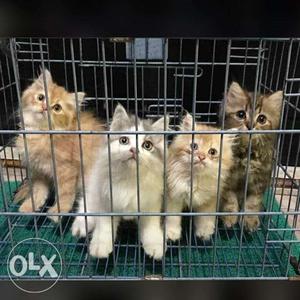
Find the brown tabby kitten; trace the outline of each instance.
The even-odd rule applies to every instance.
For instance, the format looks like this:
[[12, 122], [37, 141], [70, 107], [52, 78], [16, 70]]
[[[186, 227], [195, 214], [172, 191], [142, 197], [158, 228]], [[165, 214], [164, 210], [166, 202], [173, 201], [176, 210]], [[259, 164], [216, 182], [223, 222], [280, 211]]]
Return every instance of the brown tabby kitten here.
[[[236, 128], [242, 130], [246, 130], [250, 129], [252, 119], [253, 130], [273, 130], [278, 129], [280, 121], [280, 115], [283, 99], [283, 91], [278, 91], [268, 95], [257, 95], [254, 113], [252, 107], [254, 103], [253, 94], [248, 92], [240, 87], [238, 83], [232, 81], [227, 94], [227, 104], [225, 109], [225, 129]], [[251, 156], [249, 163], [249, 173], [247, 189], [247, 195], [244, 208], [246, 212], [258, 212], [260, 211], [264, 193], [269, 184], [271, 175], [273, 152], [276, 134], [262, 134], [252, 134]], [[236, 162], [231, 169], [231, 174], [228, 178], [227, 186], [222, 195], [222, 201], [223, 211], [228, 212], [238, 212], [241, 207], [244, 197], [248, 150], [249, 134], [240, 134], [237, 142], [233, 147], [233, 151]], [[249, 215], [244, 217], [244, 225], [246, 229], [251, 232], [256, 230], [260, 224], [258, 216], [254, 215]], [[238, 216], [223, 216], [223, 221], [226, 227], [231, 227], [237, 222]]]
[[[22, 108], [25, 130], [49, 130], [48, 117], [51, 119], [51, 125], [53, 130], [78, 130], [75, 94], [67, 91], [53, 82], [52, 77], [49, 71], [45, 69], [45, 74], [47, 86], [48, 101], [49, 107], [47, 105], [45, 95], [45, 89], [42, 74], [22, 93]], [[29, 183], [25, 182], [19, 189], [15, 195], [15, 202], [24, 201], [18, 210], [22, 212], [31, 212], [42, 207], [47, 199], [51, 186], [53, 186], [54, 176], [52, 165], [51, 143], [49, 134], [27, 134], [26, 137], [29, 160], [27, 165], [23, 135], [19, 135], [16, 140], [16, 145], [23, 164], [30, 168], [32, 179], [32, 187], [34, 206], [33, 208]], [[59, 212], [57, 203], [48, 210], [52, 213], [63, 212], [69, 212], [72, 208], [74, 202], [77, 189], [81, 185], [80, 166], [80, 147], [78, 135], [53, 134], [53, 142], [59, 203]], [[82, 143], [84, 175], [86, 176], [94, 162], [96, 153], [103, 138], [99, 135], [82, 135]], [[82, 130], [103, 130], [104, 126], [88, 112], [80, 112], [80, 124]], [[79, 105], [84, 101], [84, 92], [77, 93]], [[58, 221], [58, 216], [51, 216], [51, 220]]]

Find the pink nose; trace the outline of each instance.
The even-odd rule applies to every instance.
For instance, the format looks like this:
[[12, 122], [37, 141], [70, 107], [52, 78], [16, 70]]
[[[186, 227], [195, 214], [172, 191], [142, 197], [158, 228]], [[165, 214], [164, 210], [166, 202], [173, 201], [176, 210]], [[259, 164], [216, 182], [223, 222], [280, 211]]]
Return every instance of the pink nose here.
[[132, 156], [135, 160], [136, 158], [136, 148], [132, 147], [128, 150], [132, 153]]
[[42, 107], [43, 111], [47, 111], [47, 103], [46, 102], [42, 102]]
[[132, 147], [131, 147], [129, 151], [133, 154], [136, 154], [136, 148]]
[[206, 158], [205, 154], [201, 153], [200, 154], [199, 152], [198, 157], [200, 160], [201, 161], [205, 159]]

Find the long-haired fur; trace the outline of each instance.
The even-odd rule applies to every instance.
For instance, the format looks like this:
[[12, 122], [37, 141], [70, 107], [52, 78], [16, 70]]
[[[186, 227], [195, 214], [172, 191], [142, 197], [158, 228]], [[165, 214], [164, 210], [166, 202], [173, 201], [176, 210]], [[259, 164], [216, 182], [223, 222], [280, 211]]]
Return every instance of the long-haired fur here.
[[[51, 146], [51, 139], [49, 134], [26, 134], [26, 141], [28, 153], [28, 161], [25, 152], [25, 141], [23, 135], [19, 135], [15, 142], [23, 164], [31, 172], [33, 200], [31, 197], [31, 191], [28, 180], [22, 185], [15, 195], [15, 201], [25, 200], [19, 208], [20, 212], [31, 212], [40, 208], [44, 205], [49, 193], [49, 189], [53, 186], [54, 180], [54, 176], [53, 162], [56, 170], [58, 202], [48, 210], [52, 213], [63, 212], [70, 212], [75, 198], [76, 192], [80, 186], [81, 181], [80, 174], [80, 144], [78, 135], [58, 134], [52, 134], [54, 157], [52, 157]], [[45, 69], [45, 74], [48, 98], [48, 106], [46, 99], [44, 83], [42, 74], [22, 93], [22, 106], [20, 110], [23, 114], [25, 130], [49, 130], [48, 118], [50, 119], [51, 129], [58, 130], [78, 130], [78, 124], [75, 98], [75, 94], [69, 92], [62, 87], [55, 84], [49, 71]], [[95, 159], [95, 149], [99, 147], [102, 137], [83, 134], [81, 138], [83, 154], [83, 162], [84, 174], [88, 173]], [[82, 130], [103, 130], [105, 127], [88, 112], [80, 112], [80, 126]], [[80, 106], [84, 98], [84, 93], [77, 93], [77, 98]], [[58, 216], [51, 216], [52, 220], [57, 221]]]

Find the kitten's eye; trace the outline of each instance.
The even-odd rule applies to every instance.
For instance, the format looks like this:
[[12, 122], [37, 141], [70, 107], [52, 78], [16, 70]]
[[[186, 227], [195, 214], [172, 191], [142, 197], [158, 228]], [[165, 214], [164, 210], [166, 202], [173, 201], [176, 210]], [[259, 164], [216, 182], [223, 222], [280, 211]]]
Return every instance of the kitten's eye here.
[[267, 119], [265, 115], [261, 114], [257, 117], [257, 122], [259, 122], [261, 124], [265, 124]]
[[119, 143], [123, 145], [127, 145], [129, 142], [129, 141], [128, 137], [122, 136], [124, 137], [120, 137], [119, 142]]
[[197, 150], [198, 148], [198, 144], [196, 143], [192, 144], [194, 143], [191, 143], [190, 146], [192, 150]]
[[60, 104], [55, 104], [52, 108], [55, 112], [59, 112], [63, 109], [62, 108]]
[[145, 141], [142, 145], [143, 148], [149, 151], [153, 148], [153, 146], [152, 142], [148, 141]]
[[215, 156], [217, 154], [217, 150], [214, 148], [210, 148], [208, 152], [208, 154], [212, 155], [210, 156]]
[[38, 95], [38, 100], [41, 101], [45, 99], [45, 95], [41, 94]]
[[246, 112], [242, 110], [241, 110], [237, 112], [236, 115], [239, 119], [245, 119], [246, 117]]

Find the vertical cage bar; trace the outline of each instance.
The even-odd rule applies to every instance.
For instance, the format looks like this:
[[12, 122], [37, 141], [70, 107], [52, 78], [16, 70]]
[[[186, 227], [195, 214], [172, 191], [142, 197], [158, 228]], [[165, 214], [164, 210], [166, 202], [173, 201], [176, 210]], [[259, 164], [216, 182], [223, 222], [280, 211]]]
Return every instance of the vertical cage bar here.
[[[242, 204], [241, 209], [242, 212], [245, 212], [245, 205], [247, 198], [248, 187], [249, 173], [249, 167], [251, 159], [252, 139], [252, 135], [253, 134], [249, 133], [249, 139], [247, 152], [247, 156], [246, 177], [244, 187], [244, 195]], [[256, 69], [255, 82], [253, 101], [252, 113], [254, 114], [256, 105], [256, 100], [259, 81], [260, 67], [261, 56], [262, 48], [262, 39], [260, 39], [258, 52]], [[238, 257], [237, 272], [237, 276], [239, 276], [240, 271], [241, 257], [242, 253], [241, 252], [243, 240], [244, 228], [244, 220], [245, 214], [240, 217], [242, 218], [241, 223], [241, 230], [239, 242], [239, 252]], [[253, 125], [253, 119], [251, 119], [250, 122], [250, 128], [252, 131]], [[259, 217], [259, 212], [258, 215]]]
[[[166, 131], [168, 126], [167, 121], [167, 111], [166, 107], [167, 103], [167, 70], [168, 72], [167, 66], [168, 44], [168, 39], [165, 39], [164, 42], [164, 96], [164, 131]], [[166, 167], [167, 161], [167, 141], [168, 137], [165, 133], [164, 136], [164, 149], [163, 156], [164, 154], [163, 167], [163, 211], [166, 212], [167, 210], [167, 200], [166, 196], [167, 190], [167, 165]], [[165, 277], [165, 269], [166, 259], [165, 255], [166, 249], [166, 219], [164, 216], [163, 221], [163, 248], [162, 269], [162, 277]]]
[[[105, 46], [105, 42], [102, 38], [101, 41], [102, 58], [103, 68], [103, 73], [104, 87], [104, 91], [106, 107], [106, 116], [107, 126], [109, 123], [109, 112], [108, 93], [107, 78], [106, 59]], [[108, 155], [109, 169], [109, 174], [110, 198], [111, 212], [114, 212], [113, 197], [112, 174], [111, 153], [110, 138], [110, 134], [107, 134]], [[112, 229], [112, 234], [113, 256], [113, 267], [114, 276], [116, 276], [115, 272], [116, 268], [115, 269], [116, 264], [115, 257], [115, 249], [114, 244], [115, 246], [114, 225], [114, 218], [112, 215], [111, 219]]]
[[[139, 166], [139, 153], [138, 148], [139, 150], [138, 137], [138, 104], [137, 75], [137, 70], [136, 55], [135, 38], [133, 41], [133, 55], [134, 79], [133, 77], [134, 83], [134, 90], [135, 112], [135, 125], [136, 135], [135, 133], [136, 139], [136, 170], [137, 198], [137, 209], [139, 213], [140, 211], [140, 180], [139, 175], [140, 177]], [[141, 277], [141, 243], [140, 239], [141, 227], [140, 229], [141, 223], [140, 216], [138, 216], [138, 276]]]
[[[196, 39], [195, 44], [195, 53], [194, 66], [193, 87], [193, 92], [192, 113], [193, 118], [192, 127], [192, 131], [194, 131], [196, 126], [195, 123], [196, 109], [197, 87], [197, 79], [198, 67], [199, 45], [199, 41], [200, 40]], [[190, 278], [191, 274], [191, 252], [192, 232], [193, 220], [192, 216], [189, 216], [189, 230], [188, 245], [189, 249], [188, 254], [188, 275]], [[192, 211], [193, 199], [193, 182], [194, 170], [193, 166], [194, 162], [194, 151], [191, 151], [191, 169], [190, 173], [191, 179], [190, 194], [190, 198], [189, 209], [191, 213]], [[192, 149], [194, 149], [194, 140], [195, 138], [194, 133], [192, 133]]]
[[[227, 99], [226, 95], [227, 91], [228, 79], [230, 66], [231, 50], [232, 41], [230, 39], [227, 44], [226, 68], [225, 72], [224, 93], [224, 107], [226, 107]], [[221, 182], [220, 180], [221, 176], [222, 154], [223, 146], [223, 134], [221, 134], [220, 147], [219, 151], [220, 151], [218, 170], [217, 192], [217, 198], [216, 209], [217, 213], [219, 211], [221, 191], [220, 192]], [[216, 245], [217, 241], [217, 235], [216, 233], [214, 237], [213, 248], [213, 267], [212, 274], [213, 278], [215, 276], [216, 264], [217, 249]], [[223, 109], [222, 122], [221, 130], [225, 129], [224, 128], [225, 118], [225, 109]], [[216, 216], [215, 223], [215, 232], [219, 231], [218, 230], [217, 225], [218, 227], [218, 216]]]
[[[72, 64], [72, 71], [74, 87], [75, 97], [76, 119], [77, 117], [77, 128], [80, 132], [81, 129], [80, 110], [80, 105], [78, 99], [78, 89], [76, 72], [75, 59], [74, 50], [73, 39], [70, 39], [70, 48]], [[80, 173], [82, 188], [82, 192], [84, 204], [84, 211], [86, 214], [87, 210], [86, 191], [86, 187], [84, 174], [83, 157], [82, 136], [79, 132], [78, 136], [79, 148], [80, 169]], [[87, 234], [89, 231], [88, 229], [87, 216], [84, 216], [85, 220], [85, 227]], [[80, 42], [80, 62], [82, 62], [82, 54], [81, 39]], [[89, 254], [87, 258], [88, 260], [88, 265], [90, 269], [90, 256]], [[81, 80], [82, 86], [83, 84], [83, 73], [80, 73], [82, 82]], [[86, 241], [88, 248], [89, 246], [89, 240], [87, 236]]]

